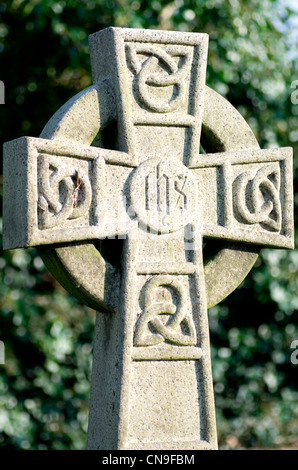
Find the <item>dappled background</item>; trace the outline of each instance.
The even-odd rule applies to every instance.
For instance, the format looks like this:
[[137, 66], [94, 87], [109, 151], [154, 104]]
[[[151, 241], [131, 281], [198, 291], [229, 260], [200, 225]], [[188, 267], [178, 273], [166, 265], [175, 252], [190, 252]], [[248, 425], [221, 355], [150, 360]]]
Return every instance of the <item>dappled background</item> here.
[[[90, 60], [88, 50], [88, 35], [109, 26], [147, 28], [209, 33], [210, 39], [207, 76], [207, 84], [229, 100], [240, 112], [252, 128], [262, 148], [285, 146], [294, 146], [295, 184], [297, 186], [298, 92], [297, 50], [298, 23], [293, 1], [260, 0], [146, 0], [64, 0], [13, 0], [0, 2], [0, 78], [5, 84], [6, 104], [0, 106], [1, 126], [1, 143], [25, 135], [38, 136], [45, 124], [57, 109], [75, 94], [91, 84]], [[0, 252], [0, 338], [5, 344], [5, 364], [0, 366], [0, 447], [10, 449], [84, 449], [86, 444], [92, 346], [95, 312], [81, 305], [60, 286], [46, 270], [35, 249]], [[254, 268], [240, 287], [225, 301], [209, 310], [213, 372], [219, 443], [221, 449], [265, 447], [270, 448], [298, 447], [298, 366], [290, 361], [295, 351], [291, 345], [298, 337], [298, 288], [297, 284], [298, 251], [263, 249]]]

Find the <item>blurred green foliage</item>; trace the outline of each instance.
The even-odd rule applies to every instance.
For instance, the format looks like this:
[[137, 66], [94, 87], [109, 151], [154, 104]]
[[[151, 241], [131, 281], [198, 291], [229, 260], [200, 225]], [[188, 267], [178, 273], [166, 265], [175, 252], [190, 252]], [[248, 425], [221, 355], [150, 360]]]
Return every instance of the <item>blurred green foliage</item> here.
[[[294, 35], [297, 16], [290, 2], [275, 0], [179, 0], [172, 1], [162, 0], [18, 0], [0, 1], [0, 78], [5, 84], [6, 105], [0, 107], [1, 119], [1, 142], [25, 135], [38, 136], [51, 115], [73, 95], [91, 84], [90, 61], [88, 51], [88, 35], [109, 26], [119, 26], [201, 32], [210, 34], [207, 84], [224, 96], [239, 110], [253, 130], [262, 148], [289, 145], [294, 147], [294, 165], [295, 189], [297, 184], [298, 104], [291, 103], [292, 83], [297, 78], [297, 39]], [[0, 366], [0, 447], [8, 449], [85, 449], [94, 321], [94, 312], [78, 303], [47, 272], [35, 249], [5, 251], [0, 258], [1, 281], [0, 288], [0, 338], [5, 344], [5, 364]], [[297, 445], [298, 415], [297, 365], [291, 363], [291, 343], [298, 338], [297, 316], [298, 302], [298, 251], [264, 249], [254, 269], [238, 289], [224, 302], [209, 311], [215, 393], [219, 442], [222, 449], [243, 447]]]

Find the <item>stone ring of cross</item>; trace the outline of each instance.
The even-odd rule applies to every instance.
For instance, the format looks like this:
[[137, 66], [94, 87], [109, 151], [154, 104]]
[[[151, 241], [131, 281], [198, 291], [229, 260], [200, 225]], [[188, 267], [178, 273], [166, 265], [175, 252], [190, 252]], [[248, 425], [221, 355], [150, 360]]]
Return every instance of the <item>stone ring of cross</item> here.
[[39, 138], [24, 137], [6, 144], [4, 174], [4, 248], [37, 246], [47, 267], [66, 289], [84, 303], [98, 311], [96, 323], [88, 438], [88, 447], [98, 449], [208, 449], [217, 447], [210, 356], [207, 308], [220, 302], [242, 282], [256, 261], [261, 246], [293, 248], [292, 152], [290, 148], [261, 150], [251, 129], [236, 109], [225, 99], [205, 85], [208, 39], [207, 34], [110, 28], [89, 36], [93, 85], [77, 95], [59, 109], [46, 125]]
[[[118, 281], [120, 267], [111, 265], [104, 257], [105, 254], [109, 259], [109, 250], [116, 250], [109, 241], [104, 241], [100, 245], [96, 242], [90, 244], [76, 242], [72, 245], [53, 247], [49, 245], [39, 251], [49, 269], [66, 288], [82, 301], [97, 310], [109, 310], [115, 306], [114, 300], [109, 298], [112, 293], [105, 291], [104, 285], [114, 286]], [[73, 143], [89, 145], [97, 143], [99, 134], [102, 128], [102, 134], [111, 132], [112, 126], [117, 126], [117, 113], [112, 83], [104, 81], [97, 83], [73, 98], [55, 114], [42, 132], [41, 137], [55, 141], [69, 139]], [[234, 241], [232, 233], [223, 242], [217, 243], [215, 247], [208, 247], [208, 241], [212, 240], [212, 230], [202, 234], [209, 238], [205, 245], [204, 265], [208, 307], [215, 305], [233, 291], [244, 279], [256, 261], [260, 248], [255, 245]], [[202, 119], [202, 129], [201, 142], [207, 152], [237, 152], [260, 149], [250, 128], [237, 110], [224, 98], [205, 85], [204, 109]], [[169, 138], [169, 143], [163, 140], [153, 144], [169, 145], [169, 154], [174, 155], [176, 151]], [[109, 240], [118, 237], [117, 227], [114, 233], [109, 233]], [[154, 152], [152, 143], [151, 153], [159, 153], [158, 147]], [[109, 139], [101, 136], [104, 142]], [[121, 165], [121, 158], [119, 154], [119, 165]], [[215, 191], [213, 199], [218, 196]], [[152, 128], [152, 139], [155, 140]], [[99, 291], [99, 283], [103, 285]], [[94, 278], [98, 279], [95, 286]], [[103, 151], [97, 154], [104, 155]], [[116, 151], [113, 155], [118, 156]]]

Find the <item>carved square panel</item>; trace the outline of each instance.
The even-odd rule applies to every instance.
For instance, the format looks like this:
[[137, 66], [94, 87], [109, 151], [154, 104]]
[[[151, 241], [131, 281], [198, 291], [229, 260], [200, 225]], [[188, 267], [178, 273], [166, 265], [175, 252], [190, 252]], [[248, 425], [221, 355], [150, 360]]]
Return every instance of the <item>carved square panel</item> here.
[[204, 217], [204, 236], [209, 237], [277, 247], [292, 248], [294, 244], [293, 223], [292, 151], [291, 147], [280, 149], [254, 150], [241, 151], [232, 153], [203, 155], [200, 161], [201, 167], [194, 170], [197, 179]]
[[71, 145], [25, 137], [6, 143], [5, 148], [4, 183], [6, 195], [3, 208], [4, 216], [6, 222], [4, 232], [5, 248], [9, 249], [18, 247], [96, 238], [95, 226], [98, 221], [98, 207], [101, 203], [104, 173], [104, 159], [98, 155], [98, 150], [76, 144]]

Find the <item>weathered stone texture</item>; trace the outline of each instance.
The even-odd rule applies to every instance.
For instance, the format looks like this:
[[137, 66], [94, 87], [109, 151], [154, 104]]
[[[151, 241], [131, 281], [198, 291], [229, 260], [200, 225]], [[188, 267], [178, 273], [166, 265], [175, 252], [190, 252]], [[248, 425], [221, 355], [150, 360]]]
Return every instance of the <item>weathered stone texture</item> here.
[[[205, 85], [208, 35], [110, 28], [90, 36], [90, 50], [94, 85], [69, 101], [49, 121], [39, 138], [24, 137], [6, 144], [4, 171], [4, 249], [37, 245], [45, 262], [60, 282], [83, 302], [98, 310], [95, 333], [88, 443], [89, 449], [211, 449], [217, 447], [210, 355], [207, 307], [216, 304], [237, 287], [254, 264], [261, 246], [293, 248], [292, 150], [288, 148], [260, 150], [253, 133], [238, 112], [224, 99]], [[105, 128], [114, 130], [113, 136], [104, 150]], [[110, 239], [117, 238], [112, 248]], [[200, 153], [200, 143], [206, 152]]]

